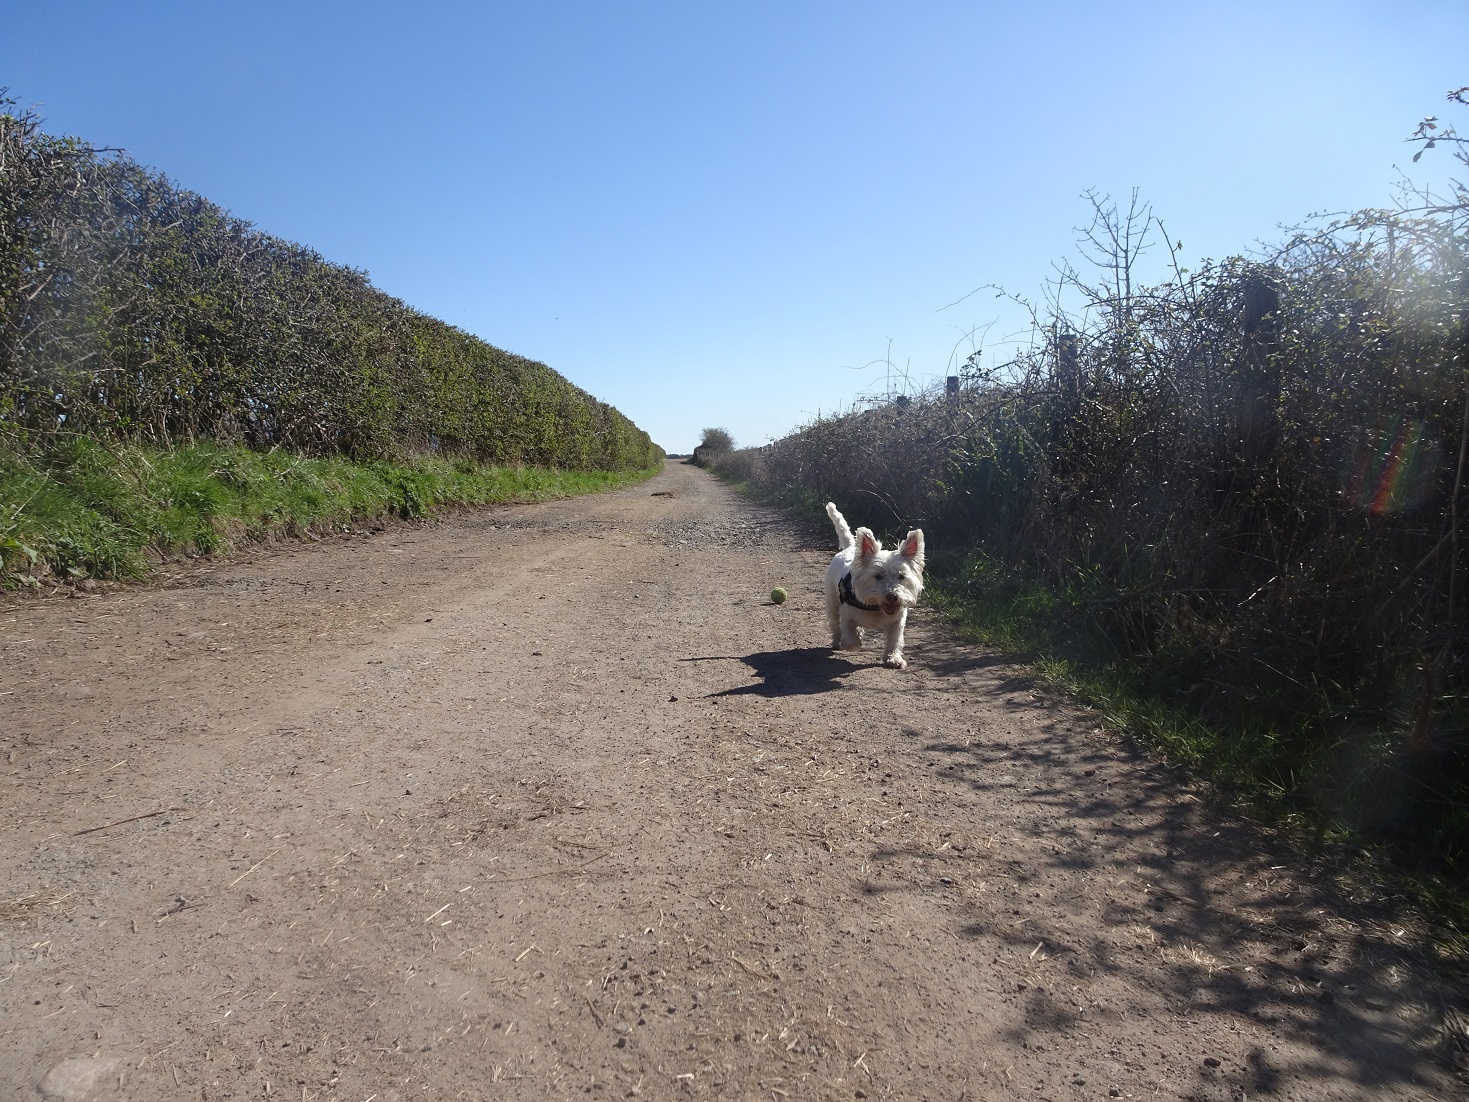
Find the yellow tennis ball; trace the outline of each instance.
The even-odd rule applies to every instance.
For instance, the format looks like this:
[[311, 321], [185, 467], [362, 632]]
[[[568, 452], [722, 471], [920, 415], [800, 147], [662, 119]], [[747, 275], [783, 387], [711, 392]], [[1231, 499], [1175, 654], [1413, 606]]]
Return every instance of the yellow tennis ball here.
[[779, 587], [775, 587], [771, 592], [770, 596], [773, 603], [778, 604], [784, 603], [788, 595], [786, 589]]

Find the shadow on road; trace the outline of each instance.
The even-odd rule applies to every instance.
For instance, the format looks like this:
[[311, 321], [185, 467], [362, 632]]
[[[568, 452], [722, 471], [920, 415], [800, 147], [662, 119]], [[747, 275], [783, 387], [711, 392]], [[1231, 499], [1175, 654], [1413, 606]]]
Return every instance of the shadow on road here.
[[750, 695], [773, 697], [808, 695], [841, 689], [843, 679], [859, 668], [845, 659], [835, 657], [829, 648], [818, 647], [756, 653], [743, 656], [713, 656], [685, 658], [681, 662], [738, 661], [749, 666], [759, 682], [706, 694], [711, 697]]
[[[963, 938], [994, 937], [1011, 944], [1019, 960], [1030, 961], [1040, 948], [1058, 968], [1081, 984], [1109, 974], [1123, 978], [1164, 963], [1159, 994], [1174, 1014], [1237, 1016], [1324, 1051], [1318, 1067], [1255, 1051], [1244, 1068], [1201, 1065], [1198, 1098], [1270, 1092], [1282, 1082], [1341, 1077], [1367, 1092], [1419, 1082], [1419, 1070], [1428, 1055], [1464, 1068], [1465, 1035], [1450, 1024], [1469, 1016], [1462, 964], [1400, 927], [1397, 900], [1381, 898], [1355, 876], [1347, 855], [1322, 849], [1304, 853], [1295, 839], [1232, 813], [1188, 779], [1125, 741], [1088, 735], [1063, 708], [1052, 719], [1032, 726], [997, 723], [960, 732], [906, 728], [935, 788], [972, 793], [990, 814], [996, 845], [971, 845], [961, 853], [912, 840], [875, 849], [874, 866], [927, 876], [929, 890], [942, 894], [955, 882], [987, 882], [1004, 890], [970, 893], [955, 909], [955, 932]], [[1050, 1004], [1050, 993], [1034, 987], [1008, 1038], [1083, 1027], [1071, 1009]], [[996, 682], [987, 690], [1006, 711], [1047, 707], [1041, 684], [991, 669]], [[1082, 885], [1107, 885], [1101, 910], [1088, 903]], [[1027, 861], [1008, 856], [1003, 839], [1023, 836]], [[1392, 1013], [1406, 1002], [1415, 1012]]]

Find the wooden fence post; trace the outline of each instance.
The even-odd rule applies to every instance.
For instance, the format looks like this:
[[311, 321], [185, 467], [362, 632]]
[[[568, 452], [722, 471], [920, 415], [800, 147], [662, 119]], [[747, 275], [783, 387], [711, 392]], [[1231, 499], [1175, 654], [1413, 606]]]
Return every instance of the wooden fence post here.
[[1079, 356], [1079, 343], [1077, 335], [1069, 332], [1061, 332], [1056, 339], [1057, 358], [1055, 372], [1058, 393], [1052, 416], [1052, 435], [1051, 458], [1054, 470], [1057, 474], [1070, 472], [1074, 455], [1082, 446], [1077, 434], [1081, 426], [1082, 377]]
[[1079, 364], [1079, 348], [1077, 335], [1064, 331], [1057, 337], [1057, 377], [1063, 394], [1073, 403], [1079, 406], [1081, 387], [1081, 376]]
[[1242, 283], [1244, 305], [1242, 326], [1244, 347], [1235, 410], [1235, 435], [1241, 458], [1255, 466], [1274, 451], [1278, 437], [1276, 406], [1281, 388], [1280, 371], [1275, 354], [1278, 350], [1278, 314], [1280, 302], [1279, 291], [1273, 282], [1259, 275], [1250, 275]]

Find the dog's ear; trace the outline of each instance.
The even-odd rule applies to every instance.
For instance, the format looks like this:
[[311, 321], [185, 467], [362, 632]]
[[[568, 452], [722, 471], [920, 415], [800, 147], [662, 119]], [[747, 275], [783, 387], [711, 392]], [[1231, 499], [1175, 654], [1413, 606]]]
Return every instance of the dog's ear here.
[[917, 570], [922, 571], [924, 564], [924, 536], [921, 529], [909, 530], [900, 550], [902, 555], [906, 558], [910, 559]]
[[859, 527], [854, 536], [854, 541], [856, 545], [858, 560], [865, 562], [872, 559], [881, 549], [881, 543], [867, 527]]

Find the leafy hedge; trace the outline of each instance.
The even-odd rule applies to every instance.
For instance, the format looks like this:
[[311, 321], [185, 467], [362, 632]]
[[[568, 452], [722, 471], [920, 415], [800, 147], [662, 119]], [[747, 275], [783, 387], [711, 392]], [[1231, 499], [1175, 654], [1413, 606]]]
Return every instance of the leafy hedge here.
[[0, 428], [43, 437], [72, 432], [163, 445], [202, 438], [370, 459], [422, 452], [469, 455], [483, 462], [611, 470], [648, 468], [663, 455], [644, 431], [543, 364], [503, 351], [372, 288], [364, 273], [327, 262], [307, 247], [273, 237], [124, 157], [41, 132], [37, 118], [0, 97]]

